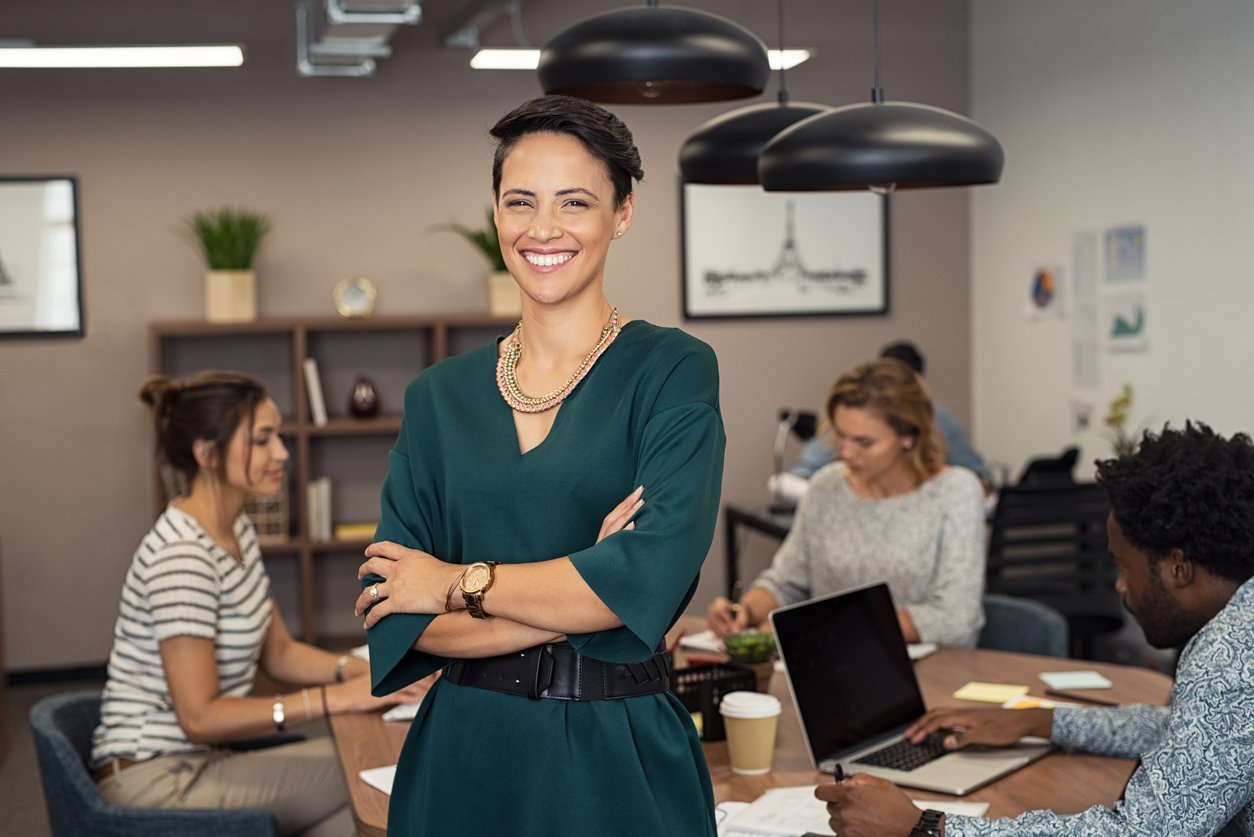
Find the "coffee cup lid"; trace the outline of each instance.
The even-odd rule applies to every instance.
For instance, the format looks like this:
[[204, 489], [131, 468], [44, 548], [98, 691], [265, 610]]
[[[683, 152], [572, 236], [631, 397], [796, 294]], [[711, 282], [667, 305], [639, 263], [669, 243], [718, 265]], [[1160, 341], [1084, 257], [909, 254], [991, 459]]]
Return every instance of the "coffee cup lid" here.
[[749, 691], [736, 691], [723, 695], [719, 704], [719, 710], [721, 715], [737, 718], [761, 718], [772, 717], [781, 713], [781, 703], [775, 696]]

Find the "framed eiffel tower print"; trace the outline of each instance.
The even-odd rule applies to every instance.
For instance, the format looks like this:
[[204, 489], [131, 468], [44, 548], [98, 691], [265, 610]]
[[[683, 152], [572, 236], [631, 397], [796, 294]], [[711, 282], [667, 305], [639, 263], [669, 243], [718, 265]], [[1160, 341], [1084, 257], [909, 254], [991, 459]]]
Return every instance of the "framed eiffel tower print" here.
[[84, 335], [76, 181], [71, 175], [41, 177], [0, 177], [0, 337], [80, 336]]
[[870, 192], [767, 193], [758, 186], [686, 184], [681, 187], [681, 215], [683, 222], [683, 302], [685, 319], [716, 318], [887, 314], [889, 306], [888, 257], [888, 197]]

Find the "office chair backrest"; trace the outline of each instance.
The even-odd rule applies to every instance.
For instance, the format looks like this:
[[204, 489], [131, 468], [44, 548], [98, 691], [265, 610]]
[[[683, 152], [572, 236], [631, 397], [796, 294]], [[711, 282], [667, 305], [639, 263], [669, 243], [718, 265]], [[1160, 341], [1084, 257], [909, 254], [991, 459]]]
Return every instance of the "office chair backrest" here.
[[154, 837], [274, 837], [277, 833], [272, 815], [263, 810], [204, 810], [200, 809], [160, 810], [117, 807], [107, 802], [100, 796], [86, 763], [91, 747], [91, 736], [100, 719], [101, 692], [87, 691], [51, 696], [41, 700], [32, 707], [29, 718], [53, 837], [143, 837], [148, 834]]
[[1108, 555], [1106, 529], [1109, 503], [1105, 490], [1095, 483], [1054, 483], [1002, 487], [992, 521], [986, 570], [987, 592], [1030, 598], [1045, 603], [1062, 613], [1070, 625], [1073, 656], [1091, 657], [1094, 637], [1118, 629], [1125, 619], [1122, 604], [1113, 587], [1118, 571]]
[[985, 622], [977, 644], [979, 648], [1066, 658], [1069, 652], [1069, 629], [1065, 617], [1053, 608], [1034, 600], [996, 594], [986, 594], [983, 601], [985, 616]]

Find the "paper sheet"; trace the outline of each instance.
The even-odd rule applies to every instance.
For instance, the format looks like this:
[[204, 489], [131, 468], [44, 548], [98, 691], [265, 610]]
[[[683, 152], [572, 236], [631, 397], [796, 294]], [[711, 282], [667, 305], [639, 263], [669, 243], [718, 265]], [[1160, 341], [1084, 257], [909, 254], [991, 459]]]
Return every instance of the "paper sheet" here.
[[420, 705], [419, 702], [398, 704], [389, 709], [382, 715], [382, 719], [386, 722], [407, 722], [412, 720], [416, 715]]
[[1040, 673], [1039, 677], [1052, 689], [1065, 690], [1108, 689], [1112, 687], [1112, 682], [1098, 672], [1089, 670], [1090, 671], [1069, 671]]
[[1002, 704], [1013, 698], [1024, 695], [1029, 691], [1029, 687], [1022, 685], [991, 683], [975, 681], [970, 681], [952, 694], [953, 698], [961, 700], [978, 701]]
[[[821, 835], [832, 835], [825, 804], [814, 796], [815, 785], [768, 789], [752, 803], [731, 812], [720, 827], [720, 835], [743, 837], [748, 834], [757, 837], [797, 837], [808, 832]], [[916, 807], [923, 809], [930, 808], [954, 815], [983, 816], [988, 807], [987, 803], [926, 800], [912, 800]]]
[[396, 765], [361, 770], [359, 774], [361, 779], [371, 786], [390, 796], [396, 771]]
[[[723, 642], [712, 630], [707, 629], [696, 633], [683, 635], [678, 642], [684, 650], [723, 654]], [[921, 659], [937, 651], [938, 647], [936, 643], [912, 643], [907, 646], [908, 654], [911, 660]]]

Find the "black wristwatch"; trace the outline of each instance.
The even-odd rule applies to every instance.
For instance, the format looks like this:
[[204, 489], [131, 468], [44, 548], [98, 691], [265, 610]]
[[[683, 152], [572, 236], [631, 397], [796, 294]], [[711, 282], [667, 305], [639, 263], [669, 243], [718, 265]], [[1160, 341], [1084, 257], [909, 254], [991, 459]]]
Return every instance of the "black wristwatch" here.
[[941, 834], [941, 821], [944, 813], [933, 809], [925, 809], [918, 822], [910, 833], [909, 837], [939, 837]]

